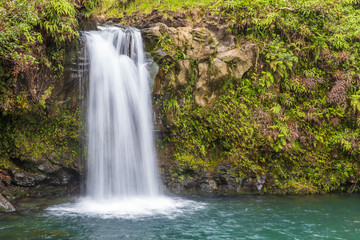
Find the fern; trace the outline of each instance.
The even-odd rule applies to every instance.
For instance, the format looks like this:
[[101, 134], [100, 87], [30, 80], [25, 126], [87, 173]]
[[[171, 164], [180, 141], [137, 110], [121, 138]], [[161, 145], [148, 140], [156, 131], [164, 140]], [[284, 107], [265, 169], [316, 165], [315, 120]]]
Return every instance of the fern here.
[[234, 10], [237, 9], [244, 7], [245, 3], [245, 1], [239, 0], [228, 0], [224, 1], [223, 5], [225, 8]]
[[276, 103], [275, 106], [272, 107], [271, 110], [274, 114], [279, 115], [280, 114], [282, 109], [281, 105], [280, 105]]
[[355, 94], [350, 96], [349, 98], [351, 99], [350, 104], [354, 111], [360, 111], [360, 91], [359, 91]]

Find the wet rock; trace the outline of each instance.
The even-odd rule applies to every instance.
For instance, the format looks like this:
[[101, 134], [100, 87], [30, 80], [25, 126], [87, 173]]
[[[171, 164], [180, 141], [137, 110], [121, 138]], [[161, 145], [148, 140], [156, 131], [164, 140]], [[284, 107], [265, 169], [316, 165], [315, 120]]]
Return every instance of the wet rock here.
[[208, 72], [209, 64], [206, 62], [200, 62], [198, 66], [199, 76], [195, 85], [196, 89], [194, 92], [195, 103], [200, 106], [203, 107], [207, 104], [207, 101], [205, 99], [208, 92], [207, 84], [207, 80], [209, 76]]
[[181, 190], [182, 188], [182, 192], [190, 192], [197, 193], [195, 192], [213, 193], [218, 191], [218, 187], [216, 181], [212, 178], [210, 174], [204, 171], [199, 169], [190, 176], [185, 177], [185, 179], [179, 183], [180, 187]]
[[240, 48], [240, 53], [239, 58], [232, 62], [236, 65], [235, 66], [232, 71], [235, 76], [237, 79], [241, 79], [244, 73], [248, 71], [252, 66], [254, 66], [257, 60], [258, 56], [258, 52], [255, 44], [251, 44], [249, 43]]
[[[210, 31], [205, 28], [181, 27], [170, 27], [163, 23], [159, 23], [154, 26], [150, 28], [143, 30], [143, 34], [145, 43], [150, 46], [150, 48], [155, 46], [162, 36], [168, 36], [171, 43], [175, 49], [172, 50], [178, 49], [182, 52], [187, 56], [195, 61], [202, 60], [209, 58], [216, 50], [217, 42], [213, 35]], [[173, 57], [174, 53], [167, 53]], [[146, 48], [149, 49], [148, 45]]]
[[40, 182], [46, 179], [47, 179], [47, 175], [43, 174], [37, 174], [35, 177], [35, 181], [38, 182]]
[[244, 178], [242, 182], [241, 191], [244, 192], [259, 192], [257, 185], [257, 179], [255, 178]]
[[11, 179], [9, 178], [5, 178], [2, 180], [5, 186], [10, 186], [11, 184]]
[[16, 210], [14, 206], [8, 201], [0, 194], [0, 213], [1, 211], [8, 212], [12, 212]]
[[165, 77], [165, 71], [161, 69], [157, 72], [159, 73], [155, 76], [154, 83], [152, 90], [155, 95], [160, 95], [161, 91], [163, 86], [162, 81]]
[[241, 177], [239, 180], [238, 186], [237, 184], [236, 192], [240, 193], [242, 189], [242, 184], [243, 180]]
[[92, 17], [91, 18], [79, 17], [78, 19], [79, 25], [79, 29], [81, 29], [83, 31], [96, 30], [98, 24], [97, 19], [96, 19]]
[[212, 193], [217, 191], [218, 189], [218, 187], [216, 181], [212, 179], [208, 179], [206, 180], [200, 184], [200, 190], [203, 192], [208, 193]]
[[48, 173], [49, 174], [56, 172], [59, 168], [60, 167], [47, 161], [44, 162], [38, 165], [38, 170], [44, 173]]
[[231, 167], [231, 165], [227, 162], [223, 162], [216, 166], [213, 176], [218, 186], [219, 191], [224, 192], [236, 192], [238, 187], [238, 183], [236, 181], [235, 175], [236, 175], [235, 171]]
[[[145, 50], [154, 52], [158, 49], [154, 49], [158, 42], [161, 36], [160, 28], [159, 26], [155, 26], [151, 28], [146, 28], [142, 30], [142, 36], [145, 43]], [[154, 58], [154, 55], [153, 56]]]
[[33, 211], [42, 211], [49, 207], [49, 205], [47, 204], [41, 204], [36, 206], [30, 209]]
[[223, 161], [216, 166], [213, 172], [209, 172], [207, 169], [199, 168], [195, 170], [185, 169], [179, 164], [168, 164], [162, 165], [162, 172], [161, 172], [164, 185], [170, 191], [174, 193], [208, 193], [212, 194], [221, 193], [257, 193], [262, 192], [267, 180], [265, 175], [255, 176], [246, 176], [239, 178], [239, 174], [228, 161]]
[[263, 189], [264, 185], [266, 181], [266, 176], [264, 175], [260, 175], [262, 176], [258, 177], [255, 183], [255, 185], [258, 191], [264, 190]]
[[57, 186], [61, 186], [66, 185], [70, 183], [74, 180], [75, 176], [75, 175], [68, 171], [64, 169], [62, 169], [55, 174], [51, 179], [50, 183], [53, 185]]
[[10, 186], [11, 184], [11, 177], [9, 175], [8, 171], [4, 170], [2, 170], [0, 174], [0, 181], [1, 179], [0, 184], [2, 180], [2, 183], [6, 186]]
[[12, 176], [12, 180], [15, 185], [27, 187], [34, 186], [36, 183], [35, 177], [31, 174], [23, 171], [14, 169], [14, 170], [11, 171], [13, 178]]
[[168, 56], [170, 56], [163, 50], [164, 49], [160, 47], [154, 52], [153, 52], [152, 56], [159, 61]]
[[[160, 65], [160, 70], [156, 77], [153, 92], [158, 97], [154, 109], [160, 109], [156, 113], [157, 129], [166, 132], [174, 126], [170, 115], [163, 114], [162, 103], [170, 98], [175, 92], [178, 105], [182, 105], [186, 94], [192, 94], [195, 103], [200, 107], [211, 106], [222, 93], [224, 84], [231, 79], [239, 81], [248, 70], [255, 65], [258, 57], [257, 47], [253, 44], [244, 42], [240, 47], [235, 46], [234, 37], [227, 30], [229, 25], [225, 23], [217, 24], [213, 23], [222, 19], [214, 19], [207, 23], [198, 23], [179, 27], [173, 22], [186, 19], [181, 15], [175, 14], [170, 15], [174, 18], [162, 18], [162, 23], [156, 23], [143, 30], [143, 35], [146, 48]], [[214, 193], [219, 192], [260, 192], [263, 188], [263, 181], [255, 176], [246, 176], [238, 179], [239, 173], [229, 165], [219, 164], [213, 172], [207, 169], [197, 169], [192, 172], [182, 166], [174, 166], [174, 161], [170, 160], [173, 165], [164, 168], [163, 178], [166, 188], [175, 193], [192, 192]], [[198, 14], [195, 10], [191, 15], [193, 20], [198, 18]]]

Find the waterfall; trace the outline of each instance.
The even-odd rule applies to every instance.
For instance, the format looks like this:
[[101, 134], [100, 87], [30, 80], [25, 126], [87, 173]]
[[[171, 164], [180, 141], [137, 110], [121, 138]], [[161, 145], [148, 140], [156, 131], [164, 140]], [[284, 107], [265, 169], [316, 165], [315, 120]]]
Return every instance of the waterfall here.
[[47, 209], [54, 214], [61, 215], [67, 214], [74, 216], [81, 215], [104, 218], [120, 218], [131, 219], [149, 216], [163, 215], [173, 217], [177, 215], [202, 209], [203, 205], [190, 200], [167, 196], [162, 193], [156, 165], [156, 157], [154, 144], [150, 87], [150, 65], [145, 56], [140, 31], [132, 28], [101, 27], [99, 31], [93, 31], [85, 32], [81, 41], [85, 40], [86, 46], [79, 72], [80, 90], [87, 89], [83, 105], [86, 110], [87, 128], [86, 132], [87, 138], [86, 150], [87, 154], [87, 165], [86, 196], [80, 198], [73, 202], [61, 204]]
[[86, 182], [87, 188], [87, 195], [91, 198], [97, 200], [116, 198], [141, 197], [154, 197], [160, 195], [159, 181], [156, 163], [156, 156], [154, 144], [152, 116], [152, 110], [149, 73], [146, 62], [140, 30], [132, 28], [123, 29], [116, 27], [101, 27], [99, 31], [93, 31], [85, 32], [87, 54], [87, 60], [89, 64], [89, 76], [87, 100], [87, 178]]

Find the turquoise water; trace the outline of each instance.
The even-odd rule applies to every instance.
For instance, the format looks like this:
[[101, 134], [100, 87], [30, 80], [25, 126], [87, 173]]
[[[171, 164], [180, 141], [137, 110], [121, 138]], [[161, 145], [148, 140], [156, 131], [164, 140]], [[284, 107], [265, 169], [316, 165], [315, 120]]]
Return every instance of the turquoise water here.
[[[51, 206], [47, 209], [33, 211], [25, 210], [17, 213], [0, 215], [0, 239], [138, 239], [360, 239], [360, 195], [283, 196], [257, 196], [251, 195], [233, 198], [227, 197], [204, 197], [172, 198], [172, 204], [178, 204], [176, 208], [139, 214], [138, 212], [128, 212], [124, 214], [110, 214], [78, 212], [69, 210], [72, 203]], [[24, 201], [21, 206], [26, 209], [34, 203]], [[41, 200], [37, 200], [38, 205]], [[75, 201], [67, 199], [66, 201]]]

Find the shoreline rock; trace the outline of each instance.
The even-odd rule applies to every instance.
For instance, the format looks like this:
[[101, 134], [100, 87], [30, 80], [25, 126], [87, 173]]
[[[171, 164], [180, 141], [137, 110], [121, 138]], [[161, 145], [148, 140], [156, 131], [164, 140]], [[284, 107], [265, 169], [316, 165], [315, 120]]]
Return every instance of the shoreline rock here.
[[0, 194], [0, 212], [12, 212], [16, 211], [15, 207]]

